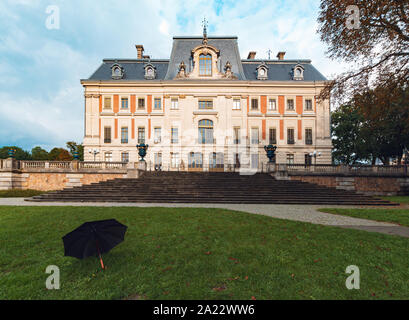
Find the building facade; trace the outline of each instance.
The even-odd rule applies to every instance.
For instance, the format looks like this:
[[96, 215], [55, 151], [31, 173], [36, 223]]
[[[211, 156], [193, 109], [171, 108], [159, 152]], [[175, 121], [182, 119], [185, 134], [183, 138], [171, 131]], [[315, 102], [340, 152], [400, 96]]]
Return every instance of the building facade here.
[[137, 59], [103, 60], [102, 64], [89, 79], [81, 80], [85, 90], [85, 122], [84, 153], [85, 161], [108, 161], [137, 162], [139, 158], [136, 145], [142, 143], [149, 144], [146, 160], [149, 166], [156, 166], [166, 170], [221, 171], [236, 167], [262, 168], [268, 162], [264, 146], [270, 144], [277, 145], [275, 163], [304, 163], [331, 164], [330, 111], [329, 101], [318, 101], [317, 97], [325, 84], [326, 78], [314, 68], [310, 60], [284, 60], [284, 52], [280, 52], [275, 60], [257, 60], [254, 52], [250, 52], [247, 59], [241, 59], [238, 48], [237, 37], [208, 37], [205, 31], [202, 37], [174, 37], [170, 59], [152, 59], [144, 54], [144, 47], [137, 44]]

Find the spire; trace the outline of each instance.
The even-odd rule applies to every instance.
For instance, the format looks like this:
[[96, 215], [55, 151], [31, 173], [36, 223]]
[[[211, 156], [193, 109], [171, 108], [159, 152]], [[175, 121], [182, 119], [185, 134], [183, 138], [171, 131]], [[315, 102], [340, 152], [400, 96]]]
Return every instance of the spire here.
[[207, 28], [208, 22], [204, 16], [203, 22], [202, 20], [203, 30], [203, 44], [207, 44]]

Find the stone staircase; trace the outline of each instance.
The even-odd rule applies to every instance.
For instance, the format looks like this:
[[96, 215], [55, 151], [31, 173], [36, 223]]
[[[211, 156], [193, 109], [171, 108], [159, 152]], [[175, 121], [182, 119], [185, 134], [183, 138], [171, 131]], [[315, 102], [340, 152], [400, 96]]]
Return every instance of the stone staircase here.
[[182, 172], [146, 172], [138, 179], [117, 179], [70, 188], [26, 199], [27, 201], [82, 202], [128, 202], [151, 203], [230, 203], [263, 204], [304, 204], [379, 205], [396, 205], [387, 201], [357, 194], [351, 191], [341, 190], [298, 181], [277, 180], [267, 174], [243, 175], [236, 173], [220, 173], [216, 172], [204, 173]]

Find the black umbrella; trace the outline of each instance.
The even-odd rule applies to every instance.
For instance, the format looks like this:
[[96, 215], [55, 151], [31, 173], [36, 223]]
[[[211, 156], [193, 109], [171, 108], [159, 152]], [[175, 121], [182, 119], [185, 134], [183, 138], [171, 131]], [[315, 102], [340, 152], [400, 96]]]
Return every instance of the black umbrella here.
[[103, 261], [101, 255], [101, 254], [109, 251], [124, 240], [124, 238], [127, 227], [114, 219], [106, 220], [87, 222], [63, 237], [64, 249], [65, 250], [64, 255], [74, 257], [81, 259], [91, 256], [97, 255], [99, 256], [102, 268], [104, 269]]

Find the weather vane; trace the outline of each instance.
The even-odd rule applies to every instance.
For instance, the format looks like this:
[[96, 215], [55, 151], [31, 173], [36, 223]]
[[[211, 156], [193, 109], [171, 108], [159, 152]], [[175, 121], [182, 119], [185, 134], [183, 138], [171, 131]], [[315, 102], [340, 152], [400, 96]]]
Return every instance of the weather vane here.
[[206, 39], [207, 37], [207, 30], [208, 22], [204, 16], [204, 18], [202, 22], [203, 30], [203, 34]]
[[270, 55], [272, 52], [269, 48], [267, 51], [268, 56], [268, 60], [270, 60]]

